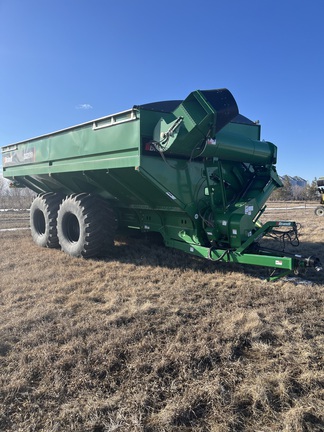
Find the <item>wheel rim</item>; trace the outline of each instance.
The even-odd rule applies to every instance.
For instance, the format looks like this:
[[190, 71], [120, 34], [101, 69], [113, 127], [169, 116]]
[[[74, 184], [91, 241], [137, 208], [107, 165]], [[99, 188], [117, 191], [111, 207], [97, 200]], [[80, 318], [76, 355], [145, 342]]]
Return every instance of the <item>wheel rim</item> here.
[[68, 213], [64, 216], [64, 220], [62, 224], [64, 237], [71, 243], [77, 243], [80, 237], [80, 226], [78, 218], [72, 213]]

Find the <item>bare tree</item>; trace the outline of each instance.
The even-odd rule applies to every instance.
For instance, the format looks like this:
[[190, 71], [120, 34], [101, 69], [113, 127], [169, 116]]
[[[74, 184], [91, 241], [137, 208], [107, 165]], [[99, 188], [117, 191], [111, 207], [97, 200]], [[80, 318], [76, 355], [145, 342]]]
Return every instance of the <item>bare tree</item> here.
[[5, 180], [1, 174], [0, 175], [0, 208], [6, 208], [7, 206], [9, 191], [9, 183], [6, 179]]
[[271, 200], [280, 201], [285, 201], [293, 199], [292, 196], [293, 196], [292, 191], [292, 187], [288, 177], [284, 176], [282, 180], [283, 186], [284, 187], [279, 188], [273, 192], [271, 196]]
[[25, 209], [30, 207], [31, 203], [34, 198], [36, 194], [31, 190], [27, 188], [11, 188], [9, 181], [0, 174], [0, 208], [14, 208]]

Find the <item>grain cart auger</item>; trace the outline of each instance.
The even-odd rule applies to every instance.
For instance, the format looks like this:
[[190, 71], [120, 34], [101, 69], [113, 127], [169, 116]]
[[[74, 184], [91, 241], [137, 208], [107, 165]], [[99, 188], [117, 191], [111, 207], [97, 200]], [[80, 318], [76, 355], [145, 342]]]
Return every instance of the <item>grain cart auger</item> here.
[[318, 192], [320, 193], [320, 204], [322, 204], [315, 209], [315, 214], [318, 216], [323, 216], [324, 214], [324, 177], [320, 177], [317, 181]]
[[4, 175], [17, 186], [26, 186], [39, 194], [30, 208], [30, 221], [32, 237], [37, 244], [47, 247], [59, 247], [72, 256], [93, 257], [101, 254], [113, 246], [116, 228], [121, 231], [155, 232], [162, 236], [166, 245], [209, 260], [264, 266], [280, 272], [279, 276], [311, 266], [320, 271], [321, 265], [317, 258], [300, 256], [266, 249], [260, 246], [260, 238], [269, 235], [297, 241], [297, 223], [290, 221], [271, 221], [261, 224], [260, 217], [265, 209], [265, 204], [272, 191], [282, 185], [275, 168], [277, 149], [272, 143], [260, 140], [260, 126], [239, 114], [236, 102], [228, 89], [193, 91], [184, 101], [177, 100], [138, 105], [125, 111], [52, 133], [7, 146], [2, 149]]

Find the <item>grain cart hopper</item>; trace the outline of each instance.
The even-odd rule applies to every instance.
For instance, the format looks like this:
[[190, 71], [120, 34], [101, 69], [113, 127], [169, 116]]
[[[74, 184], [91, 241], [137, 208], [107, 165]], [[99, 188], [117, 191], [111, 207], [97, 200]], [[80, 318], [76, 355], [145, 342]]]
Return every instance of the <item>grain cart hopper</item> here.
[[315, 209], [315, 214], [318, 216], [323, 216], [324, 214], [324, 177], [320, 177], [317, 181], [318, 192], [320, 193], [320, 204], [322, 204]]
[[283, 252], [266, 250], [259, 245], [259, 239], [268, 234], [297, 238], [297, 229], [294, 221], [269, 221], [262, 225], [259, 220], [269, 196], [281, 183], [275, 168], [277, 149], [272, 143], [260, 140], [260, 126], [239, 114], [237, 105], [231, 93], [225, 89], [192, 92], [184, 101], [167, 101], [135, 106], [128, 110], [2, 148], [4, 175], [16, 186], [27, 187], [39, 193], [30, 209], [31, 236], [38, 245], [46, 247], [59, 247], [72, 256], [95, 257], [112, 247], [116, 230], [160, 233], [166, 245], [209, 260], [258, 265], [280, 270], [280, 275], [311, 266], [319, 270], [322, 266], [317, 258], [292, 255]]

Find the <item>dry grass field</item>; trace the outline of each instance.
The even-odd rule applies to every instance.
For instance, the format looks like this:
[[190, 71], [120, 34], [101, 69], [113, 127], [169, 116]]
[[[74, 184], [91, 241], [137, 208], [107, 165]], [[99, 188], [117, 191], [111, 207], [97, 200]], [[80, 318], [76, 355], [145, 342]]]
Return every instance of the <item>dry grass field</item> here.
[[[324, 317], [323, 312], [324, 288], [324, 273], [309, 269], [305, 275], [266, 282], [268, 271], [262, 268], [211, 262], [194, 258], [166, 248], [149, 240], [118, 238], [113, 255], [103, 260], [88, 260], [73, 258], [58, 250], [38, 248], [33, 242], [28, 230], [3, 231], [11, 227], [28, 227], [27, 215], [1, 212], [0, 221], [0, 431], [5, 432], [106, 432], [110, 431], [127, 432], [197, 431], [204, 432], [303, 432], [324, 430]], [[263, 219], [295, 220], [300, 223], [300, 246], [294, 251], [306, 255], [318, 255], [324, 264], [324, 219], [315, 216], [312, 208], [287, 209], [297, 203], [282, 205], [270, 203]]]

